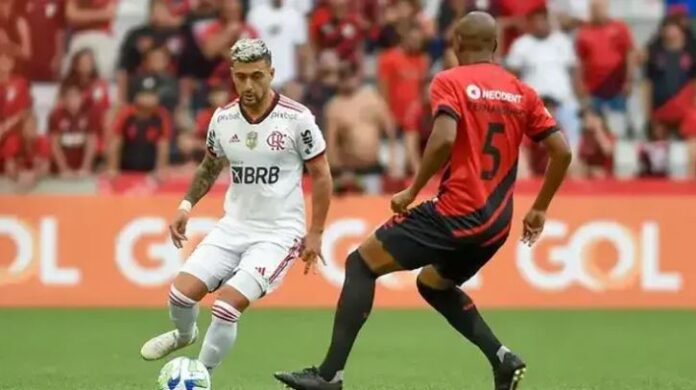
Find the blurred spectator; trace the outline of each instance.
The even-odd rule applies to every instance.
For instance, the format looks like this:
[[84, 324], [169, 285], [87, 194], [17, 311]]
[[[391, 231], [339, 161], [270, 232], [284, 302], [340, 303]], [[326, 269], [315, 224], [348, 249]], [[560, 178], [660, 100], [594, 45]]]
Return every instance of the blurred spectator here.
[[668, 137], [669, 132], [666, 126], [658, 121], [649, 125], [649, 129], [648, 140], [644, 142], [640, 145], [638, 153], [639, 159], [639, 177], [667, 177], [669, 173], [669, 151], [670, 147]]
[[[313, 4], [313, 0], [283, 0], [283, 6], [291, 8], [295, 11], [299, 13], [303, 18], [307, 15], [312, 11]], [[269, 5], [276, 0], [248, 0], [250, 13], [256, 8], [262, 6]]]
[[[634, 67], [632, 38], [630, 30], [624, 22], [611, 19], [608, 13], [608, 0], [592, 0], [591, 7], [591, 22], [579, 28], [576, 40], [576, 47], [583, 71], [584, 87], [585, 92], [589, 94], [593, 105], [596, 110], [626, 113], [627, 105], [627, 99], [630, 94], [633, 81], [633, 71]], [[624, 134], [625, 127], [621, 129], [613, 128], [620, 134]]]
[[25, 70], [23, 64], [32, 56], [31, 35], [31, 31], [23, 9], [18, 4], [15, 0], [5, 0], [0, 2], [0, 45], [7, 46], [12, 46], [12, 50], [17, 52], [18, 56], [18, 61], [20, 65], [17, 70], [21, 71]]
[[307, 78], [312, 59], [308, 44], [307, 25], [303, 15], [289, 5], [283, 4], [289, 0], [273, 0], [255, 6], [248, 15], [248, 22], [259, 34], [259, 38], [263, 39], [273, 54], [273, 66], [275, 70], [273, 81], [273, 86], [278, 89], [288, 82], [300, 78]]
[[86, 107], [83, 103], [83, 97], [80, 87], [76, 85], [63, 85], [59, 103], [49, 116], [49, 131], [53, 162], [53, 172], [57, 173], [62, 177], [84, 177], [92, 173], [97, 151], [97, 135], [101, 133], [100, 129], [101, 124], [95, 110]]
[[[544, 145], [542, 142], [535, 142], [528, 137], [524, 137], [521, 152], [523, 157], [520, 162], [520, 177], [540, 177], [545, 174], [548, 163], [548, 154]], [[542, 100], [544, 105], [551, 115], [555, 118], [557, 117], [557, 111], [560, 103], [551, 97], [546, 96], [542, 96]]]
[[[493, 9], [499, 18], [500, 38], [500, 49], [502, 54], [508, 54], [516, 40], [528, 32], [529, 18], [538, 17], [547, 13], [546, 0], [497, 0]], [[539, 29], [532, 26], [531, 29], [535, 30]], [[532, 33], [538, 35], [538, 31]]]
[[66, 0], [66, 18], [68, 25], [71, 29], [71, 34], [68, 52], [68, 57], [71, 57], [77, 53], [89, 48], [94, 54], [102, 77], [108, 79], [112, 78], [116, 60], [116, 42], [112, 34], [112, 24], [116, 16], [119, 0]]
[[95, 59], [95, 54], [89, 49], [85, 49], [76, 53], [73, 57], [68, 71], [61, 84], [71, 84], [80, 86], [83, 93], [83, 103], [87, 108], [96, 110], [103, 122], [110, 107], [109, 86], [107, 82], [101, 78]]
[[163, 0], [167, 7], [169, 12], [173, 17], [172, 21], [173, 21], [175, 25], [180, 26], [184, 20], [186, 16], [192, 9], [192, 5], [197, 0]]
[[221, 4], [219, 18], [206, 27], [202, 35], [202, 44], [201, 48], [204, 55], [211, 60], [219, 60], [227, 58], [228, 52], [230, 48], [238, 39], [247, 38], [256, 38], [258, 35], [255, 29], [244, 21], [244, 11], [240, 0], [224, 0]]
[[205, 109], [200, 110], [196, 118], [196, 138], [203, 142], [205, 141], [210, 123], [214, 113], [218, 108], [227, 105], [230, 101], [230, 94], [226, 86], [220, 84], [212, 86], [209, 90], [208, 99], [208, 105]]
[[397, 0], [394, 5], [385, 8], [384, 24], [381, 29], [379, 36], [379, 46], [382, 48], [391, 48], [397, 45], [401, 40], [414, 26], [422, 31], [425, 41], [429, 41], [436, 33], [433, 21], [427, 17], [423, 11], [421, 0]]
[[583, 110], [581, 115], [582, 119], [582, 133], [578, 153], [577, 165], [581, 176], [587, 178], [605, 178], [612, 175], [613, 166], [614, 138], [607, 125], [605, 117], [600, 113], [590, 108]]
[[135, 96], [135, 103], [122, 108], [114, 121], [108, 159], [109, 165], [109, 175], [114, 176], [118, 171], [133, 172], [154, 172], [158, 178], [164, 178], [169, 161], [169, 142], [172, 130], [170, 116], [166, 109], [159, 105], [159, 97], [154, 80], [145, 79], [138, 89]]
[[171, 57], [166, 47], [154, 47], [145, 54], [145, 62], [142, 71], [131, 79], [129, 90], [128, 102], [133, 102], [137, 88], [145, 82], [145, 80], [150, 79], [154, 82], [159, 95], [159, 102], [164, 107], [172, 114], [176, 108], [179, 100], [178, 81], [171, 69]]
[[47, 137], [38, 134], [37, 121], [35, 115], [29, 115], [22, 121], [21, 132], [12, 134], [4, 145], [2, 151], [5, 162], [5, 172], [7, 176], [16, 181], [18, 192], [28, 192], [35, 186], [40, 179], [48, 174], [50, 166], [50, 147]]
[[166, 47], [172, 58], [172, 63], [176, 64], [183, 48], [181, 39], [177, 25], [177, 20], [170, 12], [165, 0], [152, 0], [150, 7], [150, 13], [148, 23], [132, 29], [128, 32], [121, 46], [120, 51], [117, 75], [119, 104], [125, 104], [128, 95], [128, 79], [132, 77], [142, 68], [145, 58], [145, 53], [156, 47]]
[[209, 78], [221, 61], [217, 56], [211, 59], [206, 57], [203, 53], [202, 48], [210, 31], [216, 23], [220, 3], [216, 0], [198, 0], [184, 22], [182, 29], [183, 49], [178, 67], [180, 77], [181, 105], [188, 107], [192, 106], [195, 110], [206, 104], [200, 82]]
[[337, 93], [338, 87], [338, 80], [340, 61], [336, 53], [330, 49], [321, 53], [319, 57], [317, 71], [313, 80], [309, 82], [305, 89], [303, 99], [300, 100], [314, 113], [317, 122], [323, 131], [325, 128], [325, 106], [330, 99]]
[[382, 190], [382, 168], [379, 157], [382, 133], [388, 137], [389, 145], [389, 167], [388, 174], [393, 177], [398, 176], [395, 148], [396, 131], [386, 102], [372, 87], [361, 85], [359, 73], [355, 66], [348, 65], [341, 68], [339, 87], [339, 94], [330, 100], [327, 105], [326, 120], [327, 152], [332, 169], [336, 172], [335, 181], [337, 191], [360, 190], [370, 194], [379, 194]]
[[558, 122], [565, 130], [571, 146], [576, 146], [579, 138], [579, 125], [577, 115], [578, 106], [575, 91], [580, 85], [580, 80], [577, 68], [577, 59], [572, 41], [564, 34], [552, 29], [546, 9], [539, 9], [530, 14], [528, 18], [530, 32], [520, 37], [513, 43], [506, 61], [509, 68], [521, 77], [521, 79], [535, 89], [538, 94], [551, 97], [560, 103], [558, 111]]
[[326, 49], [332, 49], [336, 51], [340, 59], [351, 62], [353, 64], [360, 64], [363, 56], [364, 36], [363, 25], [360, 21], [360, 16], [350, 11], [348, 0], [327, 0], [327, 4], [319, 7], [315, 10], [311, 18], [310, 31], [310, 36], [314, 47], [314, 51], [318, 53]]
[[31, 34], [31, 44], [32, 52], [27, 65], [27, 74], [29, 79], [33, 81], [57, 81], [60, 77], [62, 61], [65, 54], [66, 27], [65, 14], [65, 5], [63, 0], [28, 0], [25, 4], [25, 12]]
[[412, 101], [404, 115], [403, 127], [405, 147], [407, 162], [410, 173], [415, 174], [419, 168], [422, 154], [425, 149], [426, 144], [432, 130], [433, 121], [429, 90], [430, 80], [425, 79], [421, 81], [419, 97]]
[[407, 110], [412, 102], [419, 100], [422, 81], [428, 76], [429, 60], [423, 49], [424, 39], [423, 34], [418, 27], [413, 26], [405, 32], [400, 45], [382, 53], [379, 59], [378, 72], [379, 88], [382, 95], [388, 103], [393, 117], [401, 129], [405, 128], [404, 119]]
[[696, 76], [696, 53], [688, 50], [686, 38], [684, 31], [676, 21], [666, 20], [660, 29], [660, 41], [649, 49], [645, 72], [645, 93], [646, 105], [651, 111], [653, 120], [662, 122], [669, 127], [677, 127], [686, 114], [694, 105], [694, 97], [696, 93], [694, 86], [694, 80]]
[[556, 18], [562, 31], [566, 33], [572, 33], [577, 28], [590, 20], [590, 4], [591, 0], [548, 0], [547, 5], [549, 9]]
[[22, 124], [32, 105], [32, 100], [29, 88], [29, 84], [26, 79], [13, 73], [15, 68], [15, 58], [8, 53], [9, 49], [6, 45], [0, 47], [0, 149], [12, 133], [19, 133], [21, 129]]
[[687, 143], [689, 158], [689, 168], [688, 170], [691, 177], [696, 177], [696, 105], [688, 112], [681, 125], [680, 133]]

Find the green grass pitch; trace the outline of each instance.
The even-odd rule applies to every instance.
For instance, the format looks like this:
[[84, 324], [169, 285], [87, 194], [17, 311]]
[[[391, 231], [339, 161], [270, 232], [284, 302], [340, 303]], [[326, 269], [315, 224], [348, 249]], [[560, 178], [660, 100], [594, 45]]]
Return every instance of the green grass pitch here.
[[[494, 310], [484, 314], [504, 342], [524, 356], [530, 366], [522, 390], [696, 390], [696, 372], [693, 367], [696, 360], [696, 313], [686, 311], [526, 311]], [[165, 310], [97, 309], [92, 310], [2, 309], [0, 316], [0, 390], [154, 390], [158, 370], [165, 362], [145, 362], [139, 358], [139, 348], [144, 340], [170, 327]], [[482, 355], [457, 334], [436, 313], [426, 310], [399, 311], [375, 310], [358, 340], [346, 374], [346, 389], [492, 390], [490, 371]], [[214, 389], [282, 389], [270, 375], [276, 370], [300, 368], [320, 362], [328, 342], [333, 312], [329, 310], [250, 310], [242, 319], [237, 347], [216, 372], [213, 381]], [[180, 353], [196, 357], [201, 341]], [[202, 310], [200, 324], [204, 331], [210, 317], [208, 310]]]

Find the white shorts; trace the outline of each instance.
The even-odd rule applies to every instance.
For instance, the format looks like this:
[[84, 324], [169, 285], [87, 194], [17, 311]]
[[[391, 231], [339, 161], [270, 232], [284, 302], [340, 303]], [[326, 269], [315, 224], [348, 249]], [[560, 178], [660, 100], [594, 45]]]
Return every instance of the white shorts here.
[[[243, 294], [241, 286], [234, 286], [230, 280], [237, 272], [244, 272], [251, 276], [258, 284], [264, 295], [269, 293], [279, 287], [288, 271], [302, 252], [301, 237], [284, 236], [280, 234], [256, 233], [246, 229], [232, 233], [227, 229], [222, 228], [218, 224], [204, 239], [197, 247], [184, 264], [181, 271], [192, 275], [204, 282], [211, 293], [226, 284], [236, 288]], [[247, 297], [252, 301], [257, 297]]]

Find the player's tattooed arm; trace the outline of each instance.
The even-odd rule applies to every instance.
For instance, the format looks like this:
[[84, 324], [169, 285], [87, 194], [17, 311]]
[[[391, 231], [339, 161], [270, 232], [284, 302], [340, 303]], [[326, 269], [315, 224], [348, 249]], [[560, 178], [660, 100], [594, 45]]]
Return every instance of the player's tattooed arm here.
[[208, 193], [225, 165], [224, 159], [217, 158], [207, 153], [196, 171], [192, 182], [184, 199], [194, 205]]

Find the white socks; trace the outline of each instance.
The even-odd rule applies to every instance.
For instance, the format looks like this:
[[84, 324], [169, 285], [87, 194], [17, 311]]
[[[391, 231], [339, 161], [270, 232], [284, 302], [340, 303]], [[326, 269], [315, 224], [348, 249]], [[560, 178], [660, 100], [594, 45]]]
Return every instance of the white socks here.
[[237, 323], [241, 313], [237, 309], [223, 301], [217, 299], [212, 306], [212, 321], [207, 331], [199, 356], [199, 360], [210, 370], [218, 366], [228, 352], [233, 346], [236, 340], [237, 334]]
[[199, 308], [196, 301], [189, 298], [183, 294], [173, 286], [170, 288], [169, 299], [169, 307], [170, 317], [179, 333], [180, 341], [190, 341], [194, 336], [194, 332], [199, 311]]

